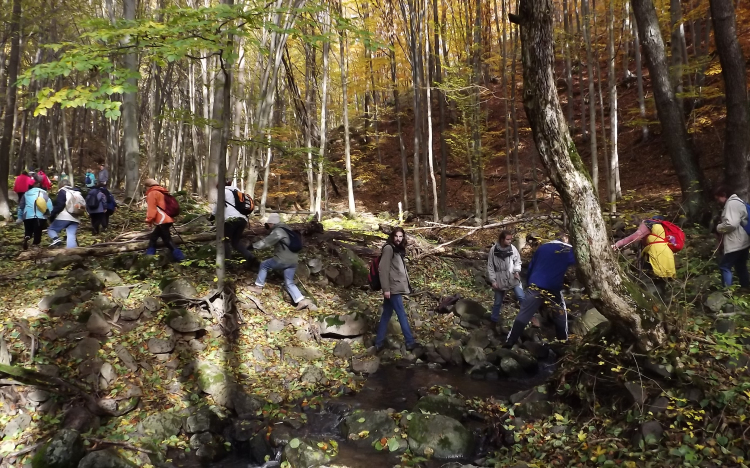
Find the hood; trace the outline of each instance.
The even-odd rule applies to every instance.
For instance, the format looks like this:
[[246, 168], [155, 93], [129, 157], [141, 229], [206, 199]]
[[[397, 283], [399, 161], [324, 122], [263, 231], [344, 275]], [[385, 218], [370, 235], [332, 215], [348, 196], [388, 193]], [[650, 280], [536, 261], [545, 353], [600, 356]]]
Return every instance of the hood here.
[[146, 194], [148, 194], [153, 191], [158, 191], [164, 193], [168, 193], [167, 189], [164, 188], [164, 187], [156, 185], [157, 186], [152, 186], [147, 189]]

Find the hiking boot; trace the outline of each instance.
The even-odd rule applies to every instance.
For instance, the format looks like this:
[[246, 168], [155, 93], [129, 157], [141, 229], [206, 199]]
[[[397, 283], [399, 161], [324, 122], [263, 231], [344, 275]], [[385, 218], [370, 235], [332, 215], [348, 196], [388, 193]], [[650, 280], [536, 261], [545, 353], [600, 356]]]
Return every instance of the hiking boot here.
[[422, 346], [417, 342], [412, 342], [414, 343], [408, 344], [404, 348], [408, 351], [412, 351]]
[[156, 247], [148, 247], [145, 254], [148, 255], [155, 255], [156, 253]]
[[262, 294], [263, 288], [256, 285], [252, 285], [247, 288], [249, 292], [253, 293], [254, 294]]
[[180, 249], [176, 248], [172, 251], [172, 255], [175, 260], [179, 262], [183, 261], [186, 258], [184, 254]]
[[54, 248], [61, 245], [62, 243], [62, 239], [59, 237], [57, 237], [53, 239], [49, 246], [50, 248]]
[[29, 240], [32, 238], [29, 236], [25, 236], [23, 241], [22, 246], [23, 250], [28, 250], [29, 245], [28, 247]]

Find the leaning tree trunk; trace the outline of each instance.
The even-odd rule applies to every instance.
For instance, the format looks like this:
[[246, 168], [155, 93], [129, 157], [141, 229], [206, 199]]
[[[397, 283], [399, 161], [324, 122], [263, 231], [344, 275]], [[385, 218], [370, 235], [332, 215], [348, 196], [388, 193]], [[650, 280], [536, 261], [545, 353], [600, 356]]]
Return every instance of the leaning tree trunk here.
[[20, 36], [21, 0], [13, 0], [11, 23], [11, 43], [10, 62], [8, 68], [8, 83], [6, 89], [7, 94], [2, 139], [0, 143], [0, 216], [6, 220], [10, 218], [10, 207], [8, 195], [8, 184], [11, 153], [12, 132], [15, 114], [17, 88], [15, 84], [18, 73], [20, 61]]
[[745, 62], [742, 50], [738, 41], [736, 19], [733, 0], [710, 0], [711, 14], [714, 25], [714, 35], [721, 65], [725, 86], [727, 116], [724, 152], [725, 166], [724, 170], [725, 181], [743, 200], [747, 200], [750, 183], [748, 176], [748, 161], [750, 157], [750, 121], [748, 105], [747, 82], [745, 71]]
[[684, 209], [688, 219], [699, 221], [708, 211], [706, 200], [704, 176], [689, 140], [685, 124], [683, 110], [678, 101], [670, 81], [669, 71], [664, 42], [659, 27], [658, 17], [652, 0], [631, 0], [640, 40], [644, 50], [653, 90], [658, 117], [662, 127], [662, 134], [669, 152], [681, 187]]
[[633, 297], [640, 295], [631, 282], [626, 279], [611, 248], [596, 192], [570, 134], [558, 97], [554, 72], [553, 0], [521, 0], [519, 14], [511, 19], [521, 25], [521, 34], [524, 92], [524, 106], [541, 159], [552, 182], [562, 199], [580, 272], [594, 304], [614, 324], [614, 329], [619, 330], [643, 349], [649, 349], [663, 342], [667, 336], [660, 320], [646, 303], [644, 308], [635, 303]]

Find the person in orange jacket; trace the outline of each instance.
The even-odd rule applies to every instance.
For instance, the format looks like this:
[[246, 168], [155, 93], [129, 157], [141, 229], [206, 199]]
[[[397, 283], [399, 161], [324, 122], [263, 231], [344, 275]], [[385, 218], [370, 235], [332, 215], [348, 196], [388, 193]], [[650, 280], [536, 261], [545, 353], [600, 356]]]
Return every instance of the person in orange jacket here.
[[152, 179], [147, 179], [143, 182], [146, 189], [147, 211], [146, 223], [150, 226], [154, 226], [154, 229], [149, 238], [149, 245], [145, 255], [156, 255], [157, 240], [161, 239], [170, 250], [175, 260], [180, 261], [185, 260], [185, 255], [174, 243], [170, 234], [174, 221], [161, 207], [165, 206], [165, 195], [168, 191], [164, 187], [160, 186], [156, 180]]

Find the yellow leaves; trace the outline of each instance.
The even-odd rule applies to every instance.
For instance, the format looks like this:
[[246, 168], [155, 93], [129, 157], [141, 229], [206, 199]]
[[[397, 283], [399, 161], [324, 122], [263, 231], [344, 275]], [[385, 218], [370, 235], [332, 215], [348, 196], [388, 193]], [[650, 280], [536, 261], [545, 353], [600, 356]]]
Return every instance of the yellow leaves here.
[[369, 431], [365, 430], [358, 433], [358, 436], [363, 439], [368, 437], [369, 435]]
[[587, 434], [586, 434], [581, 430], [578, 434], [578, 440], [581, 442], [585, 441], [587, 438]]

